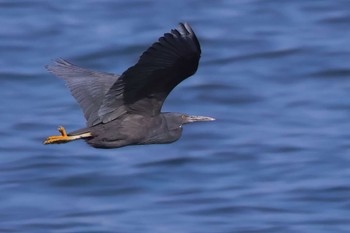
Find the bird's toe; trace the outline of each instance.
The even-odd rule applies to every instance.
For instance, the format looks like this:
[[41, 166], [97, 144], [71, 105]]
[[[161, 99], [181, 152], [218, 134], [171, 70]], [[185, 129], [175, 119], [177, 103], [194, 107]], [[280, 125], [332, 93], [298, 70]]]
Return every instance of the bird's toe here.
[[70, 138], [67, 136], [60, 135], [58, 136], [51, 136], [46, 139], [43, 143], [44, 144], [53, 144], [64, 143], [70, 141]]

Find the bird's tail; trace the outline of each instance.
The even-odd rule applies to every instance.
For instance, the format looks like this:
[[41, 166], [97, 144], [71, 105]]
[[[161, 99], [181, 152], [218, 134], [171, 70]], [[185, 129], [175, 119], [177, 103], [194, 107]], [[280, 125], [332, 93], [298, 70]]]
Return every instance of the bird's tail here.
[[65, 143], [76, 140], [81, 139], [92, 137], [92, 136], [91, 132], [85, 132], [87, 131], [80, 133], [72, 133], [68, 135], [65, 130], [62, 126], [58, 128], [58, 130], [61, 134], [62, 135], [55, 136], [51, 136], [46, 139], [43, 143], [44, 144], [58, 144]]

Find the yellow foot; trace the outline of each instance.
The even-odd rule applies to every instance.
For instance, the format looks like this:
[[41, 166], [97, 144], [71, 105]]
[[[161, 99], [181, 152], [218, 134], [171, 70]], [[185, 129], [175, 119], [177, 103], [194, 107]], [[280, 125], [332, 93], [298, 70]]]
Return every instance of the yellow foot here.
[[58, 129], [58, 131], [62, 134], [58, 136], [51, 136], [46, 139], [43, 143], [44, 144], [55, 144], [66, 143], [75, 140], [87, 138], [93, 137], [91, 132], [87, 132], [75, 135], [67, 135], [66, 130], [65, 131], [64, 127], [60, 126]]
[[62, 134], [58, 136], [51, 136], [46, 139], [43, 143], [44, 144], [54, 144], [65, 143], [74, 140], [72, 137], [68, 136], [67, 137], [66, 129], [65, 131], [64, 127], [60, 126], [58, 129], [58, 131]]

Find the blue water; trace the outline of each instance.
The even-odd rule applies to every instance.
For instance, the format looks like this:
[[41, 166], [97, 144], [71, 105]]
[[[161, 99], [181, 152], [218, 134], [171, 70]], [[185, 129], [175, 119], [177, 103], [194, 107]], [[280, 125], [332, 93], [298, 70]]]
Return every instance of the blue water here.
[[[117, 232], [182, 233], [317, 233], [350, 232], [350, 18], [350, 1], [281, 1], [277, 0], [187, 1], [126, 1], [93, 1], [34, 1], [4, 0], [0, 5], [0, 232], [53, 233], [113, 233]], [[163, 110], [216, 117], [218, 121], [184, 126], [183, 138], [173, 144], [161, 145], [135, 146], [111, 150], [100, 150], [89, 147], [83, 141], [60, 145], [41, 145], [42, 139], [57, 133], [56, 127], [63, 124], [69, 131], [84, 127], [84, 118], [77, 104], [62, 81], [49, 74], [43, 67], [59, 56], [81, 66], [103, 71], [120, 73], [136, 62], [140, 54], [161, 35], [177, 25], [181, 20], [191, 24], [201, 43], [203, 52], [198, 72], [175, 89], [168, 99]]]

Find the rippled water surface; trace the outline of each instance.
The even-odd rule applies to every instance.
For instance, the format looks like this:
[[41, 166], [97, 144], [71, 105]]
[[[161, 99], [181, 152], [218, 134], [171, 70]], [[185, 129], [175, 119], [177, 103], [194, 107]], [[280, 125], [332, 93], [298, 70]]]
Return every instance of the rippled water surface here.
[[[0, 1], [0, 143], [0, 232], [109, 233], [115, 232], [218, 233], [289, 233], [300, 232], [311, 233], [350, 232], [350, 32], [350, 1], [280, 1], [276, 0], [190, 1], [39, 1]], [[120, 73], [137, 61], [139, 55], [162, 34], [175, 27], [180, 20], [190, 22], [202, 45], [202, 56], [199, 69], [195, 76], [179, 85], [168, 98], [163, 110], [217, 117], [215, 122], [185, 125], [182, 139], [173, 144], [163, 145], [134, 146], [111, 150], [100, 150], [88, 147], [84, 142], [45, 146], [40, 143], [45, 137], [56, 133], [56, 127], [62, 124], [70, 131], [84, 126], [83, 115], [61, 80], [47, 73], [44, 66], [56, 58], [63, 57], [83, 67]]]

